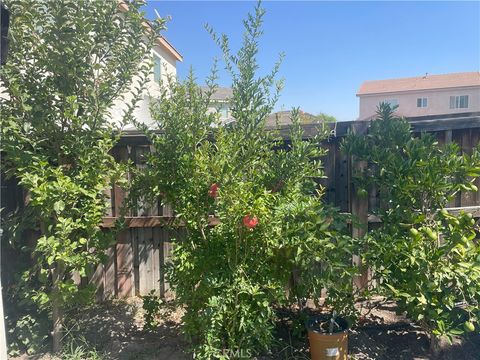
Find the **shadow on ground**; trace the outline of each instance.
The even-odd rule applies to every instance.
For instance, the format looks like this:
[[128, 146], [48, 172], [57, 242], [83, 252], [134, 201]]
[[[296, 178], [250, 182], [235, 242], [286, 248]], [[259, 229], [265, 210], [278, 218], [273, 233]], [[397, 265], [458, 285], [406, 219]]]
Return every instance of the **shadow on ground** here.
[[73, 332], [74, 336], [83, 336], [86, 341], [111, 360], [156, 359], [175, 360], [186, 359], [187, 355], [183, 351], [188, 347], [181, 334], [180, 323], [181, 314], [168, 314], [160, 323], [156, 331], [149, 331], [143, 330], [143, 319], [140, 299], [131, 299], [127, 301], [117, 301], [105, 303], [78, 317], [72, 318]]
[[[86, 311], [72, 314], [67, 324], [67, 338], [81, 339], [95, 348], [107, 360], [179, 360], [193, 359], [187, 351], [189, 345], [182, 336], [181, 321], [182, 311], [166, 307], [157, 330], [153, 332], [143, 331], [143, 317], [140, 299], [135, 298], [123, 301], [113, 301], [100, 304]], [[360, 326], [350, 330], [349, 339], [349, 359], [354, 360], [480, 360], [480, 334], [474, 334], [465, 339], [457, 339], [453, 345], [444, 347], [439, 356], [432, 356], [429, 352], [429, 340], [427, 335], [418, 327], [410, 323], [404, 316], [396, 314], [395, 303], [387, 303], [378, 306], [366, 313]], [[284, 359], [310, 360], [307, 337], [294, 338], [286, 321], [278, 326], [275, 343], [270, 354], [258, 357], [259, 360]], [[18, 357], [14, 360], [59, 360], [59, 358], [44, 353], [44, 355]]]

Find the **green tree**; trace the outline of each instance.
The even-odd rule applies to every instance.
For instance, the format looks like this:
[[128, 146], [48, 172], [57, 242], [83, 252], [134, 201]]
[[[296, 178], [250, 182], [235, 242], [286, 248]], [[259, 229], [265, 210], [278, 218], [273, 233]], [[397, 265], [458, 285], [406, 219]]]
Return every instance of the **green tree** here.
[[320, 113], [314, 117], [315, 121], [320, 122], [330, 123], [334, 123], [337, 121], [335, 117], [331, 115], [329, 115], [325, 113]]
[[168, 84], [152, 107], [152, 116], [156, 121], [160, 134], [143, 129], [152, 141], [154, 151], [148, 156], [146, 169], [139, 175], [131, 191], [134, 197], [162, 198], [163, 203], [172, 205], [178, 221], [184, 224], [186, 231], [185, 239], [176, 239], [169, 277], [179, 304], [185, 307], [184, 330], [194, 341], [196, 358], [234, 358], [239, 355], [250, 356], [268, 348], [272, 341], [276, 306], [299, 304], [306, 298], [318, 299], [322, 286], [331, 289], [331, 295], [342, 293], [344, 300], [352, 298], [351, 238], [340, 234], [341, 222], [335, 222], [336, 212], [322, 203], [323, 189], [319, 189], [315, 180], [324, 175], [319, 158], [326, 153], [318, 144], [326, 134], [304, 141], [297, 108], [292, 113], [292, 125], [288, 140], [280, 138], [277, 131], [265, 131], [265, 119], [272, 111], [282, 84], [276, 79], [279, 63], [266, 76], [258, 76], [257, 55], [264, 11], [259, 4], [244, 22], [245, 32], [241, 48], [235, 55], [230, 51], [228, 38], [209, 31], [223, 51], [226, 67], [233, 79], [231, 109], [235, 122], [226, 125], [221, 123], [216, 113], [209, 113], [210, 96], [215, 90], [215, 74], [208, 80], [209, 90], [205, 92], [198, 87], [192, 74], [185, 82]]
[[406, 310], [408, 315], [435, 336], [459, 335], [473, 330], [479, 318], [480, 286], [480, 248], [476, 234], [478, 227], [470, 214], [464, 212], [450, 213], [446, 210], [449, 201], [460, 191], [478, 191], [473, 182], [480, 174], [480, 160], [478, 151], [474, 149], [472, 155], [460, 154], [458, 145], [452, 143], [440, 146], [433, 135], [424, 133], [417, 137], [411, 134], [410, 125], [406, 120], [396, 117], [388, 104], [381, 104], [377, 113], [377, 119], [370, 124], [367, 134], [349, 134], [343, 145], [343, 150], [361, 160], [367, 161], [369, 165], [364, 173], [357, 174], [359, 183], [364, 187], [375, 186], [380, 196], [380, 206], [377, 212], [382, 222], [379, 228], [369, 233], [365, 239], [363, 256], [371, 267], [379, 290], [396, 300], [401, 310]]
[[[5, 154], [4, 169], [9, 176], [16, 177], [28, 194], [27, 205], [28, 220], [41, 234], [31, 250], [35, 265], [23, 275], [25, 281], [37, 280], [37, 286], [27, 295], [42, 308], [50, 309], [53, 322], [53, 351], [60, 351], [64, 308], [72, 301], [81, 299], [85, 292], [72, 281], [72, 273], [77, 270], [82, 277], [102, 259], [104, 249], [111, 245], [112, 237], [99, 228], [106, 210], [106, 192], [114, 180], [121, 178], [122, 166], [116, 163], [110, 154], [122, 125], [130, 121], [137, 102], [141, 97], [147, 74], [151, 71], [150, 49], [163, 23], [158, 19], [147, 28], [141, 11], [142, 1], [128, 1], [128, 10], [121, 12], [117, 0], [102, 1], [98, 0], [12, 0], [5, 2], [11, 11], [10, 48], [8, 63], [0, 70], [4, 94], [1, 99], [2, 150]], [[125, 107], [120, 124], [114, 125], [109, 112], [116, 102], [124, 102]]]

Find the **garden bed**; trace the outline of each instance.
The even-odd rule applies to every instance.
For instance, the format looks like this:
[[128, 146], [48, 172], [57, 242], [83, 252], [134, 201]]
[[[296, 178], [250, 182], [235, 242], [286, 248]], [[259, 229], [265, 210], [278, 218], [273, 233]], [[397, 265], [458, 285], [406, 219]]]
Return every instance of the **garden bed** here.
[[[163, 317], [156, 332], [143, 331], [141, 300], [136, 297], [128, 300], [108, 302], [78, 314], [75, 319], [71, 318], [69, 322], [69, 337], [80, 339], [85, 338], [70, 348], [70, 353], [80, 352], [77, 348], [88, 344], [96, 349], [96, 354], [103, 356], [95, 359], [128, 360], [132, 359], [149, 360], [177, 360], [192, 359], [186, 352], [188, 345], [181, 333], [181, 322], [182, 311], [167, 305], [162, 308]], [[473, 335], [463, 340], [457, 339], [452, 346], [444, 343], [441, 354], [436, 357], [429, 354], [429, 343], [427, 335], [404, 317], [395, 313], [395, 303], [377, 300], [374, 310], [367, 311], [365, 306], [373, 304], [362, 303], [364, 316], [360, 325], [351, 330], [349, 338], [350, 359], [367, 360], [409, 359], [414, 360], [433, 359], [472, 360], [477, 359], [480, 352], [480, 335]], [[258, 358], [263, 360], [278, 359], [309, 359], [308, 341], [294, 341], [285, 327], [279, 326], [279, 341], [272, 347], [272, 353]], [[16, 357], [15, 360], [54, 360], [58, 359], [48, 354]]]

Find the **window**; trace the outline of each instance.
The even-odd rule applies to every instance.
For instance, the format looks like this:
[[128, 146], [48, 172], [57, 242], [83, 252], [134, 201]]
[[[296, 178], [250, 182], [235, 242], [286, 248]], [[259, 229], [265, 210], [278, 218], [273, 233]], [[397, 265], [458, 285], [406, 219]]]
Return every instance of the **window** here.
[[155, 82], [159, 82], [161, 79], [161, 59], [159, 56], [155, 55], [153, 55], [153, 70], [154, 80]]
[[468, 95], [463, 95], [459, 96], [450, 96], [450, 109], [464, 108], [468, 108]]
[[426, 108], [427, 106], [427, 98], [417, 98], [417, 107], [420, 108]]
[[386, 99], [384, 102], [390, 105], [391, 108], [393, 109], [393, 108], [398, 106], [398, 100], [396, 99]]
[[224, 119], [228, 118], [228, 106], [227, 104], [223, 104], [219, 109], [219, 111], [221, 118], [226, 118]]

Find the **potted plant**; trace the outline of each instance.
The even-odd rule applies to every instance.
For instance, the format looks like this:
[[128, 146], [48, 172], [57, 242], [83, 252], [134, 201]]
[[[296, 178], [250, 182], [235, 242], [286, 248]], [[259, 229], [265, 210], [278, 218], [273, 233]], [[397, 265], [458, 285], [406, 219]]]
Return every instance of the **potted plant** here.
[[323, 314], [310, 317], [307, 323], [308, 336], [310, 345], [311, 360], [347, 360], [348, 348], [348, 322], [344, 318], [338, 317], [335, 311], [330, 316]]

